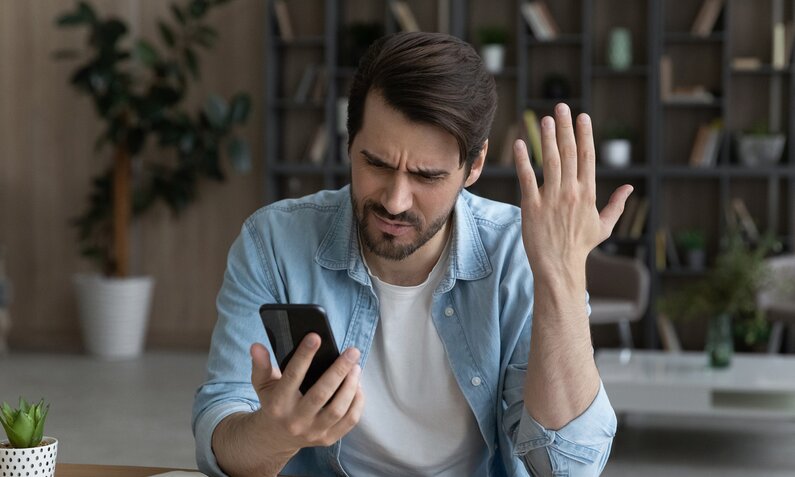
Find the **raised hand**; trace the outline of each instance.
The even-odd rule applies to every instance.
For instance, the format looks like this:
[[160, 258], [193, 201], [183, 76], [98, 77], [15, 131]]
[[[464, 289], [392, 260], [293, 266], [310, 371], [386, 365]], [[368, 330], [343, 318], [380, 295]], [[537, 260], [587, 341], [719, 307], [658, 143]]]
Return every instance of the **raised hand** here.
[[572, 121], [571, 112], [567, 104], [559, 103], [555, 109], [555, 118], [547, 116], [541, 119], [541, 131], [544, 183], [540, 188], [529, 160], [526, 144], [519, 139], [514, 146], [514, 155], [522, 196], [521, 204], [524, 247], [535, 275], [548, 277], [567, 273], [572, 267], [576, 270], [583, 266], [590, 251], [609, 236], [623, 210], [625, 202], [633, 189], [631, 185], [624, 185], [616, 189], [601, 212], [596, 208], [595, 153], [591, 121], [587, 113], [577, 116], [576, 129]]

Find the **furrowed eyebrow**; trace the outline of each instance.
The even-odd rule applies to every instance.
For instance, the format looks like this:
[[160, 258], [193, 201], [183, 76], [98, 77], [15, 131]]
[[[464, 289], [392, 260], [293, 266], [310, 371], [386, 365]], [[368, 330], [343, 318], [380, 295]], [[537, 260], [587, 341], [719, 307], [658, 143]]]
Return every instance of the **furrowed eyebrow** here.
[[[449, 172], [445, 170], [425, 169], [419, 169], [415, 171], [409, 171], [411, 174], [418, 175], [425, 177], [445, 177], [449, 175]], [[392, 169], [396, 169], [395, 167], [387, 163], [376, 155], [366, 150], [362, 150], [361, 154], [366, 157], [369, 163], [376, 166], [389, 168]]]

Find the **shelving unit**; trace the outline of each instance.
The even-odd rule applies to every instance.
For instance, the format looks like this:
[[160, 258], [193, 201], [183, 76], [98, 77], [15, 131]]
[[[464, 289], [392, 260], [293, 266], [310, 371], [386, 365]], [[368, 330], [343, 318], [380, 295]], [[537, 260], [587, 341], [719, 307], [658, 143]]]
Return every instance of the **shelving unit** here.
[[[611, 237], [603, 246], [616, 253], [642, 256], [652, 271], [651, 311], [661, 293], [703, 275], [685, 268], [657, 270], [655, 259], [655, 233], [663, 227], [673, 232], [698, 226], [708, 234], [708, 257], [714, 257], [725, 228], [723, 211], [735, 195], [744, 199], [762, 231], [771, 226], [785, 241], [788, 250], [795, 251], [795, 148], [790, 145], [795, 136], [795, 65], [789, 64], [782, 70], [767, 64], [750, 72], [731, 68], [732, 57], [754, 55], [769, 60], [773, 7], [779, 1], [783, 18], [795, 18], [795, 0], [727, 0], [713, 33], [703, 37], [689, 33], [701, 2], [677, 0], [559, 0], [546, 2], [561, 31], [559, 38], [541, 42], [533, 36], [520, 11], [521, 2], [492, 2], [485, 0], [406, 0], [423, 30], [444, 29], [476, 45], [477, 28], [498, 24], [509, 29], [506, 70], [495, 76], [500, 100], [491, 136], [487, 169], [472, 189], [475, 193], [516, 204], [520, 195], [513, 166], [499, 164], [506, 128], [521, 120], [525, 108], [532, 108], [540, 116], [550, 114], [556, 102], [542, 95], [544, 79], [554, 73], [565, 77], [572, 93], [565, 100], [576, 113], [587, 112], [593, 117], [597, 149], [605, 128], [616, 120], [636, 127], [631, 166], [616, 170], [597, 163], [597, 204], [601, 209], [616, 186], [631, 182], [638, 196], [646, 196], [650, 204], [647, 222], [638, 238]], [[346, 139], [335, 131], [343, 119], [337, 115], [337, 99], [346, 92], [356, 68], [340, 59], [340, 29], [355, 22], [378, 22], [387, 34], [399, 29], [388, 0], [289, 0], [289, 7], [297, 35], [290, 42], [280, 39], [273, 14], [266, 19], [266, 79], [265, 184], [266, 202], [344, 185], [349, 177], [342, 144]], [[750, 168], [737, 163], [734, 134], [768, 118], [772, 99], [757, 100], [770, 89], [778, 91], [778, 117], [788, 142], [780, 165]], [[693, 168], [687, 162], [698, 125], [713, 118], [722, 118], [725, 129], [716, 166]], [[660, 60], [666, 54], [672, 57], [675, 84], [702, 84], [716, 93], [714, 99], [703, 102], [666, 101], [661, 97]], [[631, 68], [617, 72], [606, 65], [607, 32], [618, 26], [628, 27], [632, 33], [633, 59]], [[325, 94], [315, 101], [294, 102], [294, 93], [307, 62], [323, 65], [328, 79]], [[305, 149], [318, 125], [326, 122], [329, 144], [323, 159], [314, 164], [305, 159]], [[636, 332], [636, 342], [650, 348], [658, 345], [654, 314], [652, 310]]]

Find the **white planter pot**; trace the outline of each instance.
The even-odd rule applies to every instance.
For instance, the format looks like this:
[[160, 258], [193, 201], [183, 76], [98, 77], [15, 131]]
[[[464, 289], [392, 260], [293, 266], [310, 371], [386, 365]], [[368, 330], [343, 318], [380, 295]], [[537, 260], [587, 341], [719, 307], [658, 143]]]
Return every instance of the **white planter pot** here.
[[497, 74], [503, 72], [505, 53], [505, 46], [500, 44], [490, 44], [481, 46], [481, 56], [487, 71], [493, 74]]
[[80, 317], [86, 350], [91, 354], [104, 359], [127, 359], [139, 356], [143, 349], [151, 303], [154, 281], [153, 277], [110, 278], [96, 274], [77, 274], [74, 278]]
[[758, 166], [773, 165], [779, 162], [783, 152], [785, 144], [785, 136], [782, 134], [760, 135], [747, 135], [743, 134], [738, 137], [738, 154], [740, 161], [743, 165], [751, 167]]
[[7, 448], [3, 446], [8, 444], [7, 440], [0, 441], [0, 476], [7, 477], [53, 477], [55, 472], [55, 467], [57, 455], [57, 447], [58, 443], [57, 439], [45, 436], [42, 441], [42, 445], [38, 447], [18, 449], [14, 448]]
[[606, 140], [602, 142], [600, 152], [600, 160], [604, 165], [615, 168], [624, 168], [629, 166], [631, 162], [631, 141], [627, 139], [614, 139], [610, 140]]

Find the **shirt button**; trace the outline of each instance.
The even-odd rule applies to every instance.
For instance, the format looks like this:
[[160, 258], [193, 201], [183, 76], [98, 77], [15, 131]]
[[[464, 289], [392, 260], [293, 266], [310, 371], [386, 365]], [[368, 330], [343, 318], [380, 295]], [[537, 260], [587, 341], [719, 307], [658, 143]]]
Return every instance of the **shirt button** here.
[[483, 383], [482, 382], [481, 378], [476, 376], [471, 379], [471, 384], [474, 386], [479, 386]]
[[448, 306], [445, 310], [444, 312], [445, 316], [450, 317], [454, 314], [454, 310], [453, 308]]

